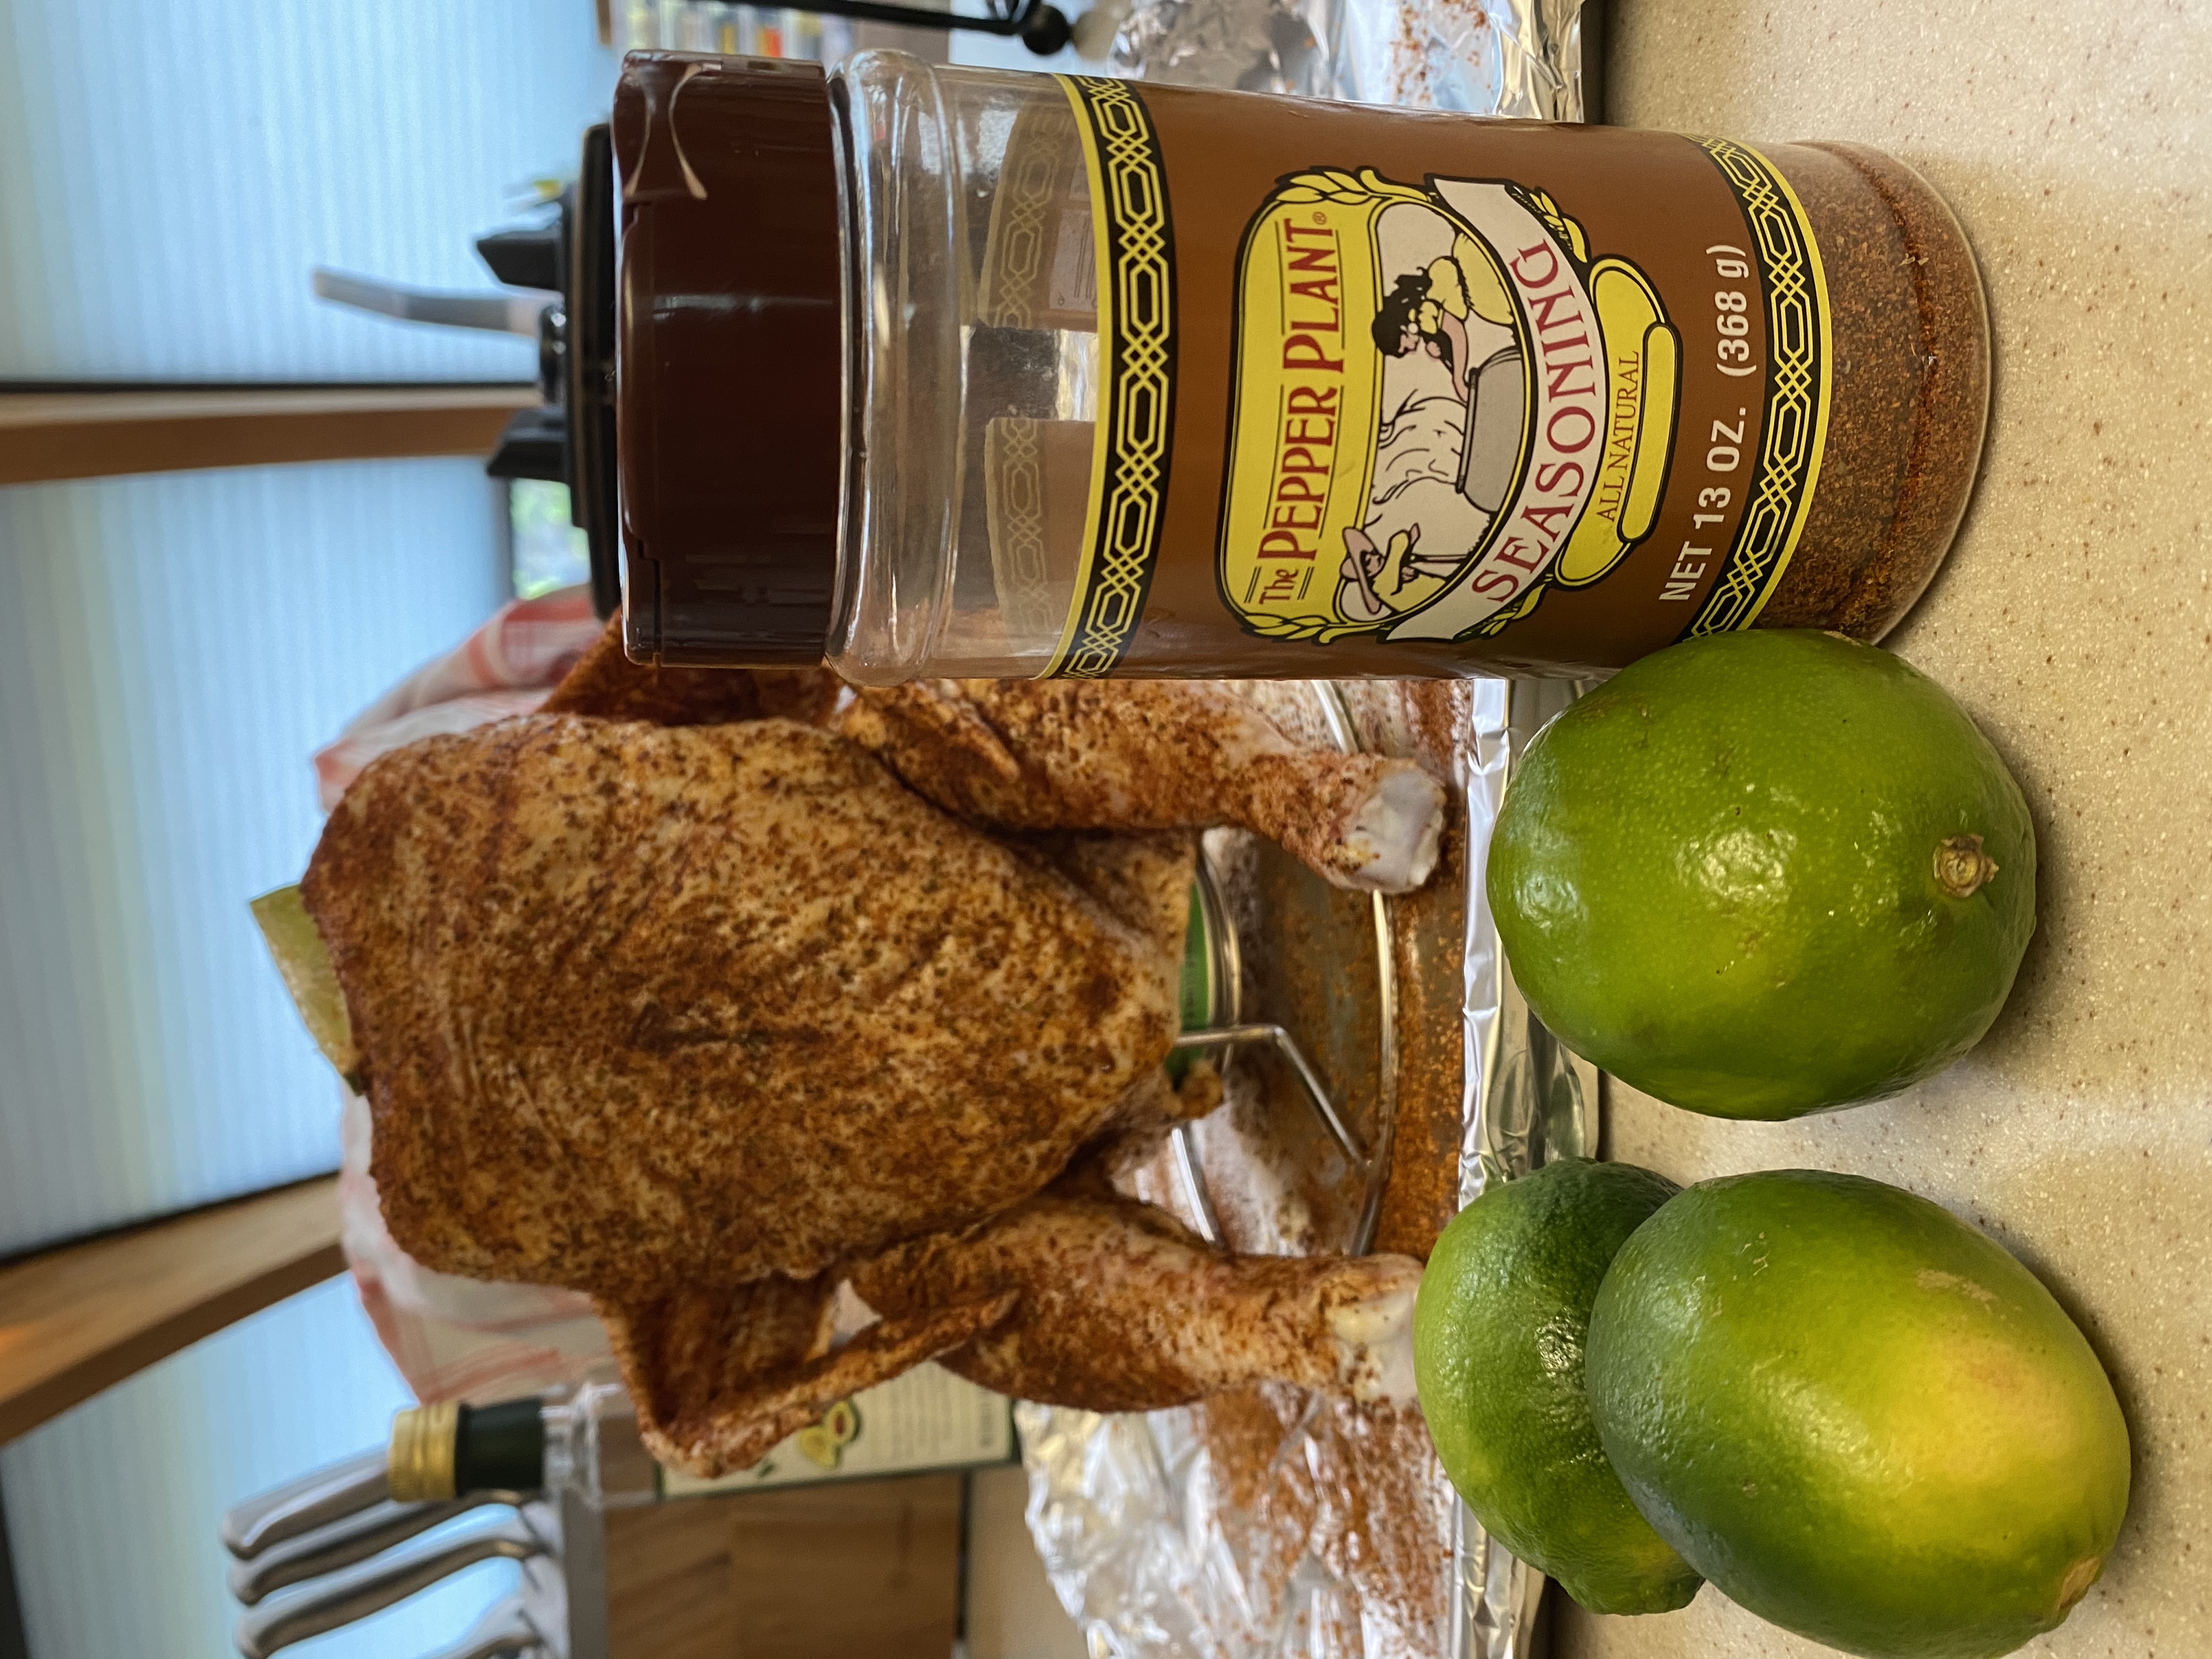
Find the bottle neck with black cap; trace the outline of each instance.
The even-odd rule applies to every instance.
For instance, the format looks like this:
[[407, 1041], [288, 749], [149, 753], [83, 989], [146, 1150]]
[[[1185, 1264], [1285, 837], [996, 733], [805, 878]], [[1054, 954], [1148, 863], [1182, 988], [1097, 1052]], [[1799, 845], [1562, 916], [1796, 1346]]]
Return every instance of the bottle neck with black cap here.
[[589, 1385], [569, 1393], [526, 1397], [482, 1405], [447, 1401], [403, 1410], [394, 1416], [387, 1452], [387, 1492], [395, 1502], [434, 1502], [461, 1498], [518, 1503], [552, 1493], [573, 1492], [596, 1507], [621, 1507], [653, 1501], [658, 1494], [658, 1470], [638, 1439], [634, 1414], [623, 1390], [607, 1385]]

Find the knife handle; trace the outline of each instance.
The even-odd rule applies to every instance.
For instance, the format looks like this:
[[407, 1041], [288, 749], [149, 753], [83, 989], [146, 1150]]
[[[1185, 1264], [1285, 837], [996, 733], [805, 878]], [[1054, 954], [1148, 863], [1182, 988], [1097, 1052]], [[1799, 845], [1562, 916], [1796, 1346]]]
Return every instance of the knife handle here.
[[428, 1659], [550, 1659], [550, 1650], [528, 1616], [523, 1596], [517, 1593], [495, 1604], [481, 1617], [458, 1644], [432, 1656]]
[[273, 1546], [383, 1501], [386, 1497], [386, 1453], [380, 1447], [312, 1473], [242, 1502], [225, 1513], [221, 1528], [222, 1540], [234, 1558], [249, 1561]]
[[270, 1601], [240, 1620], [235, 1634], [241, 1659], [267, 1659], [281, 1649], [376, 1613], [479, 1562], [501, 1558], [522, 1561], [546, 1553], [546, 1545], [519, 1518], [479, 1531], [429, 1540], [427, 1544], [386, 1554]]
[[471, 1498], [434, 1503], [400, 1504], [387, 1500], [299, 1535], [250, 1559], [234, 1562], [228, 1575], [232, 1595], [243, 1605], [252, 1607], [273, 1592], [359, 1562], [479, 1506], [483, 1499]]

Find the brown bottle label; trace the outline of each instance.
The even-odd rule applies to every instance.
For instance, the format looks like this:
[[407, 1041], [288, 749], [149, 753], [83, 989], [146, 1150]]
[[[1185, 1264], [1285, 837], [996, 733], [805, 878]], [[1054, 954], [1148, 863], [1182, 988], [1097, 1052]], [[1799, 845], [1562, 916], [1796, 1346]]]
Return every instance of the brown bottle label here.
[[1049, 673], [1390, 673], [1613, 667], [1685, 636], [1749, 625], [1788, 567], [1818, 477], [1829, 402], [1829, 315], [1819, 254], [1796, 198], [1767, 160], [1742, 145], [1667, 135], [1333, 106], [1066, 77], [1084, 149], [1097, 272], [1098, 386], [1074, 597]]

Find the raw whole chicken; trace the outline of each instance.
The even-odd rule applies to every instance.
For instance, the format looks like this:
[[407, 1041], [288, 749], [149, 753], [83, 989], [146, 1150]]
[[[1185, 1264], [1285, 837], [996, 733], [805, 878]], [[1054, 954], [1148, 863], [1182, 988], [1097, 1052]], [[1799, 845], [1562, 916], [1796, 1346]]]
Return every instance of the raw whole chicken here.
[[374, 1116], [374, 1174], [393, 1237], [432, 1268], [588, 1291], [608, 1325], [648, 1444], [665, 1462], [703, 1475], [747, 1467], [836, 1401], [928, 1358], [1001, 1392], [1098, 1410], [1150, 1409], [1269, 1379], [1374, 1397], [1410, 1393], [1408, 1326], [1419, 1265], [1406, 1258], [1233, 1258], [1111, 1188], [1111, 1173], [1221, 1097], [1209, 1066], [1167, 1081], [1197, 826], [1235, 821], [1268, 833], [1339, 884], [1405, 889], [1434, 861], [1443, 791], [1411, 763], [1299, 751], [1243, 703], [1212, 686], [957, 684], [860, 696], [825, 730], [838, 690], [827, 675], [633, 669], [611, 632], [538, 714], [410, 745], [372, 763], [332, 814], [301, 888], [343, 991]]

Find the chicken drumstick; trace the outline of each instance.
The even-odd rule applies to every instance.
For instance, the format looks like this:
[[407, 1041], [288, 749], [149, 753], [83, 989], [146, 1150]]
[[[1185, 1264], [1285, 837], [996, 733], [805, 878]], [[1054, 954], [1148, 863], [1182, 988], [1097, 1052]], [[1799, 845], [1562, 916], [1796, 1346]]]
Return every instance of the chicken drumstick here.
[[842, 733], [874, 754], [914, 790], [967, 820], [1010, 830], [1203, 828], [1233, 823], [1274, 840], [1334, 884], [1355, 890], [1403, 893], [1422, 885], [1436, 866], [1444, 798], [1442, 787], [1412, 761], [1299, 749], [1250, 704], [1209, 682], [930, 680], [890, 689], [862, 689], [838, 721]]
[[643, 1308], [604, 1307], [647, 1444], [660, 1458], [706, 1474], [746, 1468], [836, 1402], [928, 1358], [996, 1392], [1046, 1403], [1107, 1412], [1158, 1409], [1261, 1381], [1283, 1381], [1366, 1399], [1412, 1399], [1411, 1315], [1421, 1268], [1402, 1256], [1297, 1258], [1229, 1255], [1202, 1244], [1165, 1212], [1114, 1193], [1091, 1165], [987, 1225], [915, 1240], [853, 1267], [848, 1283], [880, 1320], [833, 1351], [830, 1323], [838, 1273], [674, 1293]]

